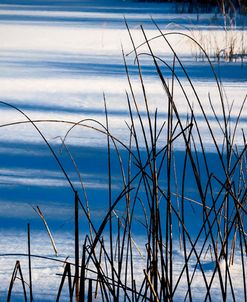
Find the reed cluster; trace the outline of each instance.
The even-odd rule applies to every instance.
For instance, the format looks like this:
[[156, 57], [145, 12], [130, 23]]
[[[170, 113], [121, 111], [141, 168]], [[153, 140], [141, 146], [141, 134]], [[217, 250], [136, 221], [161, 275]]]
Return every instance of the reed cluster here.
[[[207, 59], [218, 90], [220, 109], [215, 108], [209, 94], [207, 101], [201, 99], [194, 84], [181, 60], [170, 43], [167, 34], [163, 34], [156, 24], [157, 36], [151, 39], [146, 36], [145, 30], [141, 27], [144, 43], [137, 46], [127, 23], [126, 24], [133, 50], [128, 56], [123, 52], [124, 62], [129, 88], [126, 94], [128, 109], [128, 120], [126, 124], [130, 136], [123, 141], [111, 134], [106, 99], [105, 103], [105, 125], [93, 120], [83, 120], [76, 123], [71, 122], [71, 127], [62, 142], [66, 145], [66, 139], [74, 127], [86, 127], [101, 133], [107, 143], [108, 191], [108, 209], [98, 228], [94, 225], [87, 202], [86, 194], [80, 196], [52, 147], [42, 133], [38, 126], [42, 121], [31, 120], [24, 112], [16, 108], [38, 132], [44, 140], [65, 176], [72, 190], [75, 207], [74, 216], [75, 236], [75, 254], [74, 261], [63, 261], [64, 269], [57, 295], [58, 302], [68, 287], [68, 301], [137, 301], [214, 301], [217, 294], [221, 301], [238, 300], [247, 301], [247, 286], [246, 281], [247, 253], [246, 214], [247, 209], [246, 186], [246, 140], [244, 130], [240, 126], [246, 98], [242, 103], [237, 115], [232, 115], [233, 107], [226, 102], [221, 85], [216, 75], [212, 64], [205, 51], [201, 49]], [[164, 91], [160, 108], [152, 109], [142, 68], [141, 60], [143, 56], [148, 57], [155, 69], [154, 73]], [[117, 156], [121, 178], [121, 189], [116, 197], [112, 189], [112, 158]], [[136, 95], [126, 58], [131, 56], [135, 59], [141, 91], [141, 97]], [[156, 55], [151, 43], [158, 38], [170, 49], [172, 60], [168, 61]], [[21, 272], [21, 263], [17, 261], [10, 284], [8, 301], [11, 301], [12, 289], [18, 272], [22, 281], [24, 298], [27, 302], [27, 286]], [[88, 222], [90, 231], [84, 239], [80, 238], [78, 211], [82, 211]], [[177, 105], [176, 89], [181, 92], [184, 106], [188, 109], [186, 116]], [[143, 231], [141, 243], [135, 241], [135, 226], [137, 218]], [[29, 276], [30, 302], [33, 298], [32, 287], [31, 251], [29, 252]], [[236, 261], [238, 266], [238, 281], [233, 276], [233, 268]], [[205, 142], [205, 130], [211, 143], [210, 152]], [[190, 88], [190, 94], [185, 87], [182, 79], [186, 80]], [[183, 71], [183, 79], [177, 73], [177, 66]], [[204, 263], [212, 263], [209, 270]], [[213, 151], [215, 161], [210, 160]], [[140, 100], [143, 105], [140, 110]], [[180, 152], [176, 152], [178, 145]]]

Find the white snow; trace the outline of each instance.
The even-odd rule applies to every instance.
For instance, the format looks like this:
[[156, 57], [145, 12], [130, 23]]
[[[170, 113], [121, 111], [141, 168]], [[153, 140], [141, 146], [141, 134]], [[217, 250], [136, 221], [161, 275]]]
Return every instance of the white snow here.
[[[103, 93], [105, 93], [109, 115], [111, 133], [128, 144], [129, 132], [125, 122], [129, 120], [127, 110], [126, 91], [130, 94], [122, 58], [122, 46], [126, 55], [133, 49], [124, 22], [125, 16], [137, 47], [145, 41], [139, 25], [143, 24], [147, 38], [153, 38], [160, 34], [150, 20], [151, 16], [158, 21], [164, 33], [179, 32], [192, 35], [212, 54], [217, 50], [226, 50], [225, 33], [220, 25], [220, 19], [214, 24], [212, 14], [197, 16], [193, 14], [177, 14], [172, 5], [133, 3], [129, 1], [95, 1], [82, 1], [81, 5], [75, 7], [67, 5], [50, 8], [49, 4], [42, 6], [11, 4], [0, 5], [0, 100], [14, 105], [23, 110], [36, 124], [50, 143], [56, 146], [62, 143], [58, 137], [64, 137], [73, 124], [85, 119], [95, 119], [105, 124]], [[22, 123], [6, 127], [0, 127], [0, 154], [3, 159], [0, 166], [0, 189], [5, 191], [6, 187], [18, 188], [24, 186], [42, 188], [57, 188], [62, 189], [68, 185], [62, 176], [49, 167], [24, 169], [22, 163], [9, 160], [13, 167], [6, 167], [4, 158], [11, 154], [17, 159], [21, 155], [34, 156], [42, 158], [42, 152], [36, 149], [28, 151], [12, 148], [10, 144], [39, 145], [43, 140], [31, 124]], [[207, 113], [210, 117], [210, 123], [218, 143], [222, 144], [222, 133], [214, 117], [209, 102], [209, 94], [216, 113], [222, 114], [219, 92], [211, 70], [206, 62], [196, 61], [195, 57], [200, 55], [199, 49], [187, 38], [174, 34], [166, 37], [175, 49], [191, 76], [193, 83]], [[26, 233], [23, 229], [27, 219], [34, 214], [29, 202], [20, 195], [19, 200], [8, 200], [5, 194], [0, 200], [0, 218], [9, 218], [10, 224], [21, 215], [25, 222], [17, 226], [13, 223], [13, 230], [8, 230], [4, 225], [0, 225], [0, 253], [26, 253]], [[246, 63], [218, 63], [214, 60], [213, 64], [222, 81], [229, 109], [233, 101], [232, 119], [236, 119], [247, 92], [247, 80]], [[62, 272], [62, 265], [48, 260], [33, 259], [33, 277], [35, 301], [53, 301], [61, 278], [55, 275]], [[150, 110], [153, 114], [157, 107], [159, 115], [158, 126], [162, 125], [167, 109], [167, 98], [148, 56], [142, 55], [140, 59], [143, 65], [145, 86], [150, 100]], [[84, 127], [77, 126], [71, 132], [66, 142], [71, 146], [96, 147], [106, 146], [106, 138], [104, 134]], [[16, 258], [20, 260], [26, 278], [28, 274], [26, 257], [0, 257], [0, 298], [5, 297]], [[196, 98], [183, 72], [179, 70], [180, 78], [188, 95], [195, 114], [200, 118], [198, 124], [206, 147], [211, 151], [215, 150]], [[32, 250], [34, 254], [53, 255], [49, 240], [45, 232], [39, 229], [34, 231], [32, 238]], [[73, 261], [73, 238], [71, 234], [57, 231], [55, 237], [60, 259], [64, 259], [69, 255]], [[127, 59], [140, 112], [145, 112], [142, 89], [138, 77], [133, 52]], [[0, 103], [1, 116], [0, 124], [23, 122], [28, 121], [21, 113]], [[92, 173], [82, 172], [86, 187], [98, 191], [107, 189], [107, 178]], [[172, 67], [173, 54], [162, 37], [150, 42], [157, 55], [167, 60]], [[54, 212], [60, 220], [68, 218], [71, 212], [71, 207], [57, 208], [54, 199], [42, 204], [47, 206], [47, 215], [52, 218]], [[189, 108], [177, 83], [174, 98], [177, 107], [185, 121]], [[239, 29], [228, 33], [228, 39], [236, 39], [235, 47], [238, 53], [247, 43], [246, 32]], [[193, 284], [195, 295], [193, 301], [201, 301], [204, 293], [200, 286], [203, 277], [198, 271]], [[237, 263], [231, 268], [236, 292], [244, 286], [238, 280], [241, 264], [237, 257]], [[236, 143], [242, 143], [242, 128], [246, 130], [247, 112], [245, 107], [242, 119], [237, 130]], [[137, 281], [141, 279], [145, 262], [135, 253], [138, 263], [136, 270]], [[178, 252], [175, 263], [175, 280], [183, 262], [183, 256]], [[213, 287], [215, 292], [214, 301], [217, 301], [218, 281], [213, 281]], [[74, 171], [72, 177], [76, 186], [81, 186]], [[113, 189], [119, 188], [118, 179], [114, 179]], [[100, 127], [92, 121], [88, 121], [83, 124]], [[186, 288], [186, 280], [181, 280], [181, 289]], [[139, 51], [145, 53], [147, 46], [140, 46]], [[239, 301], [243, 298], [243, 290], [239, 290]], [[177, 144], [177, 149], [183, 149], [184, 145]], [[141, 246], [143, 238], [136, 238]], [[208, 269], [208, 279], [212, 274], [212, 270]], [[167, 78], [171, 78], [171, 73], [167, 71]], [[141, 138], [141, 148], [145, 144]], [[95, 211], [95, 216], [103, 214]], [[204, 263], [211, 263], [208, 258]], [[148, 127], [147, 120], [143, 126]], [[165, 141], [161, 138], [160, 145]]]

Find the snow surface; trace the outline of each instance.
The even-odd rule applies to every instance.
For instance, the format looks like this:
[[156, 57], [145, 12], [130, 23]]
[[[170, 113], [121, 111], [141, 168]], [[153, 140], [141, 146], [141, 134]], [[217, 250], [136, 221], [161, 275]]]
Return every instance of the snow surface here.
[[[143, 3], [117, 0], [69, 1], [15, 1], [2, 0], [0, 6], [0, 100], [16, 106], [22, 110], [33, 120], [47, 120], [39, 124], [41, 131], [60, 155], [76, 188], [80, 186], [74, 167], [69, 160], [65, 149], [61, 149], [61, 139], [72, 125], [66, 122], [77, 122], [84, 119], [96, 119], [104, 124], [103, 92], [105, 94], [110, 117], [110, 128], [113, 134], [128, 143], [129, 133], [125, 123], [128, 119], [125, 90], [129, 91], [122, 56], [122, 46], [126, 54], [133, 50], [124, 21], [125, 16], [137, 46], [145, 40], [139, 27], [142, 23], [148, 38], [156, 37], [158, 33], [150, 18], [154, 18], [164, 32], [180, 32], [191, 34], [213, 53], [215, 47], [224, 48], [224, 33], [221, 19], [213, 14], [198, 15], [192, 14], [178, 14], [173, 4]], [[0, 184], [1, 188], [0, 207], [0, 253], [26, 253], [26, 224], [31, 221], [32, 233], [32, 253], [48, 256], [54, 256], [48, 237], [39, 218], [32, 208], [38, 204], [43, 211], [53, 230], [59, 252], [59, 259], [64, 259], [68, 256], [73, 257], [73, 197], [66, 181], [37, 132], [29, 125], [24, 123], [0, 128]], [[99, 196], [105, 196], [107, 187], [107, 164], [100, 161], [107, 158], [105, 149], [106, 141], [105, 136], [92, 130], [76, 127], [70, 134], [67, 140], [81, 171], [91, 204], [91, 212], [97, 224], [105, 214], [105, 204]], [[215, 111], [221, 113], [219, 94], [212, 72], [206, 62], [196, 61], [199, 51], [190, 40], [178, 35], [171, 35], [167, 38], [181, 57], [210, 117], [211, 124], [220, 145], [222, 135], [214, 118], [208, 102], [208, 93], [212, 99]], [[234, 100], [233, 120], [237, 118], [239, 110], [247, 92], [247, 63], [222, 63], [213, 62], [217, 73], [224, 84], [224, 91], [230, 105]], [[61, 264], [34, 258], [33, 263], [34, 273], [33, 277], [35, 301], [53, 301], [61, 278], [55, 275], [62, 270]], [[166, 116], [166, 106], [164, 106], [164, 92], [154, 73], [154, 68], [149, 57], [143, 56], [141, 60], [145, 77], [145, 84], [150, 95], [150, 109], [153, 114], [156, 108], [160, 108], [159, 125]], [[27, 276], [27, 259], [23, 257], [0, 257], [0, 301], [5, 300], [10, 279], [16, 260], [20, 258], [25, 276]], [[205, 126], [200, 109], [182, 70], [176, 67], [197, 114], [204, 141], [209, 151], [214, 152], [213, 143]], [[19, 112], [1, 104], [1, 125], [26, 120]], [[127, 57], [130, 72], [137, 97], [141, 99], [142, 93], [133, 54]], [[171, 63], [173, 58], [171, 51], [162, 39], [156, 39], [151, 42], [158, 55], [163, 57]], [[176, 103], [185, 119], [188, 109], [181, 91], [178, 87], [176, 91]], [[201, 276], [194, 282], [195, 301], [201, 301], [204, 292], [200, 289]], [[243, 286], [237, 279], [241, 262], [232, 267], [236, 291]], [[241, 128], [246, 129], [247, 113], [245, 109], [240, 125], [236, 142], [242, 142]], [[119, 190], [119, 177], [116, 170], [113, 174], [113, 191]], [[140, 276], [145, 262], [136, 254]], [[183, 264], [183, 257], [178, 253], [175, 261], [178, 267]], [[239, 29], [236, 34], [246, 42], [246, 32]], [[217, 301], [218, 285], [216, 281], [213, 285], [215, 293], [214, 301]], [[145, 111], [144, 103], [139, 103], [141, 113]], [[48, 120], [63, 120], [63, 123], [52, 123]], [[241, 301], [243, 292], [239, 291], [238, 301]], [[142, 243], [141, 234], [137, 235], [137, 241]], [[139, 49], [144, 53], [147, 49], [144, 46]], [[213, 41], [217, 41], [217, 45], [212, 45]], [[211, 265], [208, 259], [205, 264]], [[239, 49], [242, 44], [236, 45]]]

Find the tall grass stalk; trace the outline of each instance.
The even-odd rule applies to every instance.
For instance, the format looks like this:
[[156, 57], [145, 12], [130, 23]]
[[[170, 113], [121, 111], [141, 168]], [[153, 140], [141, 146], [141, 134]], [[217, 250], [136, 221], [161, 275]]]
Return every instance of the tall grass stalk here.
[[28, 259], [29, 275], [29, 283], [30, 299], [29, 297], [30, 302], [34, 301], [33, 300], [32, 287], [32, 274], [31, 257], [31, 236], [30, 229], [30, 225], [28, 222]]
[[19, 273], [23, 291], [23, 297], [25, 302], [29, 301], [27, 299], [27, 297], [25, 283], [21, 267], [20, 263], [17, 259], [12, 275], [11, 280], [9, 286], [7, 300], [7, 302], [11, 302], [12, 291], [13, 289], [14, 284], [18, 278], [17, 275]]

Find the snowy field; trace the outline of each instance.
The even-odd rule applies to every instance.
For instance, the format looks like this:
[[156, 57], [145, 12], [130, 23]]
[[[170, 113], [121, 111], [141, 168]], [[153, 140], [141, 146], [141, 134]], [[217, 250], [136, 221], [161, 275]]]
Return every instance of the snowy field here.
[[[139, 25], [143, 25], [148, 39], [160, 35], [151, 18], [155, 20], [164, 33], [173, 33], [167, 37], [184, 64], [209, 117], [217, 141], [221, 146], [222, 138], [208, 101], [210, 95], [214, 110], [221, 116], [221, 108], [219, 92], [212, 72], [207, 62], [199, 59], [199, 50], [189, 39], [174, 32], [180, 32], [194, 36], [211, 55], [217, 48], [224, 49], [225, 40], [221, 17], [214, 14], [180, 14], [173, 4], [146, 3], [116, 0], [71, 1], [25, 0], [2, 0], [0, 6], [0, 101], [8, 103], [19, 108], [33, 120], [46, 120], [37, 124], [49, 143], [53, 146], [76, 188], [82, 193], [76, 172], [65, 148], [61, 148], [61, 139], [71, 127], [71, 122], [76, 123], [84, 119], [93, 119], [105, 123], [103, 93], [105, 94], [109, 115], [110, 130], [112, 134], [128, 144], [129, 134], [125, 121], [129, 121], [126, 94], [129, 89], [122, 54], [122, 47], [125, 54], [129, 54], [133, 49], [124, 20], [125, 17], [137, 47], [145, 41]], [[8, 287], [16, 260], [20, 260], [23, 267], [24, 276], [28, 277], [26, 257], [5, 255], [27, 253], [27, 223], [31, 223], [32, 247], [32, 254], [55, 257], [41, 219], [33, 209], [37, 204], [41, 208], [54, 235], [58, 250], [58, 259], [63, 260], [68, 256], [73, 260], [73, 195], [67, 182], [43, 141], [35, 129], [26, 123], [22, 123], [0, 128], [0, 254], [6, 256], [0, 256], [0, 301], [6, 301]], [[81, 173], [87, 192], [91, 214], [97, 226], [106, 212], [108, 180], [107, 175], [107, 138], [102, 134], [86, 128], [77, 127], [71, 131], [66, 141]], [[247, 62], [219, 62], [212, 58], [216, 73], [223, 85], [223, 93], [230, 107], [235, 102], [231, 112], [232, 120], [236, 120], [247, 91]], [[34, 301], [54, 301], [61, 277], [56, 275], [64, 270], [61, 263], [37, 258], [33, 260]], [[149, 96], [151, 114], [158, 108], [160, 113], [158, 121], [160, 126], [167, 116], [163, 90], [158, 79], [151, 58], [144, 55], [139, 57], [142, 63], [145, 82]], [[207, 150], [210, 154], [211, 162], [214, 162], [214, 145], [205, 126], [200, 109], [182, 70], [176, 66], [176, 70], [191, 100]], [[21, 113], [5, 104], [0, 103], [1, 125], [27, 121]], [[142, 99], [142, 92], [134, 57], [132, 53], [126, 57], [136, 97]], [[151, 42], [156, 54], [172, 64], [173, 54], [163, 39], [156, 39]], [[185, 119], [189, 110], [181, 91], [177, 89], [175, 93], [176, 104]], [[236, 48], [247, 47], [247, 33], [237, 28], [232, 34], [237, 39]], [[242, 143], [242, 129], [246, 130], [247, 120], [247, 112], [245, 106], [236, 136], [236, 142]], [[113, 166], [113, 177], [112, 188], [114, 193], [121, 189], [119, 170]], [[200, 278], [196, 279], [194, 301], [201, 301], [203, 293], [200, 289]], [[232, 278], [236, 280], [236, 293], [243, 283], [238, 284], [237, 280], [239, 260], [232, 269]], [[136, 225], [136, 239], [142, 248], [142, 232]], [[175, 260], [177, 266], [182, 265], [183, 258], [178, 249]], [[136, 253], [140, 275], [145, 261]], [[88, 231], [82, 212], [81, 225], [82, 232]], [[217, 294], [217, 281], [213, 286], [215, 293], [214, 301], [221, 301]], [[144, 103], [140, 102], [139, 107], [140, 113], [145, 111]], [[238, 301], [243, 301], [243, 291], [239, 291]], [[148, 49], [142, 45], [138, 50], [144, 53]], [[179, 153], [183, 147], [178, 144], [175, 149]], [[164, 71], [168, 79], [170, 71]], [[210, 264], [207, 258], [204, 263]], [[15, 293], [21, 289], [16, 287]]]

